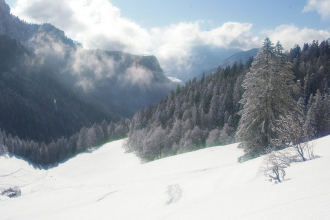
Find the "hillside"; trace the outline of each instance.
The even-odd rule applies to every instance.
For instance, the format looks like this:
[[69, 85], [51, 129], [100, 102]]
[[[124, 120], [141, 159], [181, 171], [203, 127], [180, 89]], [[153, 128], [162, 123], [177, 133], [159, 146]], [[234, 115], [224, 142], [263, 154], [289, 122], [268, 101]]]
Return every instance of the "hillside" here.
[[17, 135], [21, 139], [31, 139], [38, 142], [55, 140], [63, 136], [68, 137], [77, 132], [84, 126], [90, 126], [96, 123], [100, 123], [104, 120], [111, 121], [118, 121], [120, 117], [98, 103], [93, 101], [89, 98], [79, 94], [61, 82], [56, 75], [53, 70], [46, 65], [41, 64], [40, 59], [27, 49], [20, 43], [16, 40], [12, 39], [5, 35], [0, 35], [0, 128], [13, 136]]
[[[10, 8], [4, 0], [0, 0], [0, 119], [0, 130], [6, 133], [8, 137], [12, 137], [24, 142], [34, 141], [40, 144], [44, 142], [48, 144], [63, 137], [67, 139], [74, 134], [78, 133], [83, 127], [91, 127], [95, 123], [100, 125], [103, 121], [115, 123], [124, 118], [130, 117], [143, 107], [153, 104], [167, 95], [170, 90], [175, 86], [164, 74], [156, 57], [151, 55], [136, 55], [118, 51], [90, 50], [84, 48], [66, 36], [63, 31], [48, 23], [40, 24], [30, 24], [11, 14]], [[12, 154], [15, 147], [7, 146]], [[27, 148], [24, 152], [31, 152]]]
[[[252, 58], [244, 64], [242, 62], [223, 68], [218, 68], [216, 72], [203, 76], [200, 80], [194, 79], [187, 82], [182, 86], [173, 91], [164, 99], [154, 105], [143, 109], [136, 113], [131, 121], [127, 148], [135, 152], [143, 159], [148, 161], [210, 146], [232, 143], [235, 139], [238, 124], [241, 117], [238, 113], [243, 107], [240, 101], [244, 92], [243, 83], [246, 75], [250, 70]], [[330, 134], [330, 98], [328, 89], [330, 85], [330, 64], [329, 60], [330, 46], [327, 41], [320, 42], [314, 41], [310, 44], [305, 43], [302, 49], [298, 44], [285, 56], [292, 66], [294, 81], [299, 87], [294, 95], [295, 102], [300, 99], [301, 111], [312, 120], [307, 121], [313, 129], [313, 138], [321, 137]]]
[[329, 187], [330, 181], [330, 175], [327, 169], [319, 169], [330, 166], [330, 151], [327, 145], [330, 140], [330, 136], [315, 141], [315, 154], [319, 156], [315, 160], [294, 164], [286, 170], [287, 174], [284, 181], [280, 184], [271, 183], [264, 177], [260, 170], [263, 165], [263, 157], [257, 158], [244, 163], [237, 163], [237, 157], [243, 154], [242, 150], [237, 148], [237, 144], [209, 148], [142, 164], [133, 153], [124, 153], [122, 146], [123, 140], [110, 143], [80, 155], [64, 163], [47, 170], [35, 168], [27, 162], [13, 157], [0, 157], [0, 190], [16, 185], [22, 189], [22, 196], [17, 198], [0, 197], [0, 211], [2, 219], [135, 219], [192, 219], [326, 219], [330, 217], [329, 205], [330, 197]]
[[[48, 23], [40, 24], [31, 24], [24, 21], [10, 13], [10, 8], [4, 0], [0, 0], [0, 34], [5, 35], [20, 42], [26, 49], [33, 53], [54, 73], [61, 83], [68, 87], [72, 88], [77, 92], [89, 96], [97, 103], [101, 103], [110, 111], [115, 114], [125, 117], [130, 117], [141, 108], [154, 103], [167, 95], [170, 89], [174, 88], [175, 84], [168, 80], [158, 62], [157, 58], [152, 55], [144, 56], [131, 54], [119, 51], [111, 51], [84, 49], [82, 45], [73, 43], [75, 42], [66, 36], [65, 32]], [[0, 66], [3, 65], [0, 59]]]

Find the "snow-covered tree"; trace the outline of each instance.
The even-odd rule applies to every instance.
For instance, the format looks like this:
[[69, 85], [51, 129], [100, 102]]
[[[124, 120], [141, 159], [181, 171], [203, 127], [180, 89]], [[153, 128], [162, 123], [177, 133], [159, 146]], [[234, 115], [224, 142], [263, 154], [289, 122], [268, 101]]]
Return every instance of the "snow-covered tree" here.
[[8, 150], [5, 144], [4, 143], [5, 134], [0, 130], [0, 156], [4, 155], [4, 154], [8, 153]]
[[173, 127], [169, 135], [169, 139], [174, 143], [177, 143], [178, 144], [183, 135], [182, 132], [182, 127], [181, 122], [180, 120], [176, 120], [174, 123]]
[[88, 129], [86, 127], [82, 127], [78, 135], [77, 146], [77, 151], [80, 152], [81, 152], [87, 149], [88, 147], [88, 141], [87, 137]]
[[247, 73], [243, 85], [245, 91], [240, 102], [244, 107], [239, 113], [241, 117], [236, 135], [236, 138], [241, 141], [245, 152], [245, 157], [255, 157], [265, 152], [265, 149], [276, 146], [277, 134], [276, 129], [277, 121], [281, 115], [285, 115], [294, 114], [297, 104], [291, 95], [293, 91], [297, 89], [297, 85], [293, 83], [294, 76], [292, 70], [292, 64], [288, 62], [283, 52], [283, 48], [279, 42], [274, 46], [270, 39], [266, 38], [254, 62], [253, 62], [249, 73]]
[[262, 167], [265, 176], [271, 181], [275, 180], [275, 184], [281, 182], [281, 178], [283, 180], [286, 174], [285, 170], [283, 170], [289, 166], [290, 166], [290, 161], [286, 155], [282, 152], [276, 151], [273, 149], [267, 149], [266, 152], [268, 153], [265, 157], [264, 167]]
[[219, 140], [220, 130], [218, 129], [215, 129], [211, 130], [208, 137], [206, 141], [206, 146], [209, 147], [214, 146], [218, 144], [219, 144]]
[[329, 134], [330, 126], [330, 99], [329, 95], [326, 94], [322, 95], [318, 89], [315, 95], [315, 96], [310, 98], [308, 111], [307, 115], [307, 119], [309, 127], [315, 130], [313, 130], [314, 134], [317, 134], [317, 136], [323, 136]]
[[226, 123], [225, 124], [221, 131], [220, 130], [219, 138], [220, 144], [227, 144], [232, 142], [232, 138], [233, 139], [231, 134], [233, 133], [233, 128], [228, 125], [230, 124]]
[[160, 126], [149, 131], [146, 138], [145, 137], [145, 142], [143, 148], [142, 154], [141, 155], [144, 160], [149, 161], [162, 158], [165, 153], [166, 155], [166, 149], [168, 146], [168, 140], [164, 129]]
[[[291, 147], [295, 151], [292, 155], [292, 160], [295, 161], [299, 160], [304, 161], [308, 159], [314, 159], [313, 148], [313, 144], [310, 140], [311, 138], [305, 130], [304, 131], [305, 125], [304, 127], [306, 117], [302, 114], [295, 114], [297, 115], [292, 115], [280, 116], [278, 123], [280, 124], [277, 128], [279, 136], [278, 139], [279, 142], [284, 144], [287, 147]], [[295, 159], [299, 157], [301, 159]]]

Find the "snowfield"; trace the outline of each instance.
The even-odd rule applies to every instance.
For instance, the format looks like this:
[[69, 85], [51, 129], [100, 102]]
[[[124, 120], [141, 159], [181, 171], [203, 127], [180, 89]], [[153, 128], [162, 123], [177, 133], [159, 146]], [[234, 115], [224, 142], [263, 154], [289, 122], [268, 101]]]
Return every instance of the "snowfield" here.
[[81, 154], [57, 166], [47, 170], [35, 168], [26, 161], [12, 157], [0, 157], [0, 191], [16, 185], [22, 189], [22, 197], [10, 198], [0, 195], [0, 219], [7, 219], [84, 219], [139, 220], [176, 219], [180, 220], [227, 219], [330, 219], [330, 136], [315, 141], [315, 153], [319, 158], [302, 163], [297, 163], [286, 169], [286, 180], [279, 184], [272, 183], [267, 180], [261, 171], [263, 164], [263, 157], [240, 164], [236, 159], [243, 154], [242, 150], [237, 148], [237, 144], [208, 148], [193, 152], [166, 158], [153, 162], [141, 164], [138, 158], [133, 153], [125, 153], [122, 147], [123, 140], [109, 143], [91, 152]]

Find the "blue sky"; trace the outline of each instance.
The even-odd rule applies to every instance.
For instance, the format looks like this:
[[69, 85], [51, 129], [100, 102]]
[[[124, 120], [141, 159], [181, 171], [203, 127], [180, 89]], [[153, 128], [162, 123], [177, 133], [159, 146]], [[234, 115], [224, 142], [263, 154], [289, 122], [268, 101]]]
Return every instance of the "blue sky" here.
[[[119, 8], [122, 16], [132, 20], [145, 28], [162, 27], [181, 22], [192, 22], [200, 20], [209, 22], [203, 28], [213, 28], [221, 25], [226, 22], [232, 21], [239, 22], [247, 22], [253, 24], [253, 29], [257, 32], [261, 30], [274, 28], [282, 24], [293, 24], [301, 28], [307, 27], [319, 29], [330, 29], [330, 19], [322, 19], [320, 15], [314, 10], [307, 12], [303, 12], [304, 7], [308, 4], [308, 1], [302, 0], [229, 0], [224, 1], [218, 0], [137, 0], [109, 0], [112, 5]], [[5, 0], [13, 8], [18, 0]]]
[[183, 68], [189, 69], [189, 62], [195, 59], [193, 52], [193, 47], [200, 46], [231, 48], [237, 48], [246, 50], [260, 46], [263, 40], [267, 35], [274, 42], [280, 39], [285, 49], [290, 49], [296, 44], [311, 43], [313, 39], [321, 41], [330, 38], [330, 0], [225, 0], [140, 0], [79, 0], [74, 1], [62, 0], [51, 1], [47, 0], [5, 0], [12, 7], [12, 13], [29, 22], [36, 23], [43, 23], [48, 22], [65, 31], [67, 36], [82, 43], [85, 48], [98, 48], [108, 50], [120, 50], [132, 53], [156, 55], [161, 65], [165, 69], [170, 66], [178, 69]]
[[330, 22], [321, 19], [320, 15], [315, 12], [303, 12], [304, 7], [307, 5], [307, 1], [299, 0], [248, 0], [230, 0], [225, 1], [217, 0], [179, 0], [142, 0], [138, 1], [122, 0], [111, 0], [111, 3], [121, 9], [122, 16], [129, 18], [147, 28], [162, 26], [166, 26], [170, 24], [182, 22], [188, 22], [200, 20], [211, 22], [205, 28], [213, 28], [217, 26], [221, 26], [223, 23], [231, 21], [252, 23], [256, 32], [265, 29], [274, 28], [282, 24], [294, 24], [301, 28], [305, 27], [309, 27], [321, 29], [330, 29]]

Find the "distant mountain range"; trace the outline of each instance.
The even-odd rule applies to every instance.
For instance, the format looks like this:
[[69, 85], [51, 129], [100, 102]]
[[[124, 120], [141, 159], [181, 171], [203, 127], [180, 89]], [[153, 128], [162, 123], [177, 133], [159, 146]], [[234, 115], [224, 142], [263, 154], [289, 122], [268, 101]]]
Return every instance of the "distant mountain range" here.
[[225, 68], [227, 66], [231, 66], [236, 62], [240, 62], [245, 63], [251, 57], [256, 57], [257, 54], [259, 49], [257, 48], [253, 48], [253, 49], [245, 51], [239, 52], [233, 55], [221, 62], [219, 66], [222, 66], [220, 67]]
[[199, 45], [201, 46], [196, 46], [192, 48], [191, 55], [189, 63], [187, 63], [185, 68], [177, 68], [174, 64], [170, 69], [166, 69], [168, 75], [178, 78], [183, 81], [187, 81], [187, 80], [191, 79], [204, 71], [207, 71], [215, 67], [219, 66], [220, 63], [227, 58], [239, 52], [242, 52], [242, 50], [237, 48], [232, 48], [216, 47], [208, 45]]
[[254, 58], [257, 54], [259, 49], [257, 48], [253, 48], [253, 49], [236, 53], [233, 55], [227, 58], [218, 64], [218, 66], [214, 66], [214, 67], [207, 70], [201, 72], [197, 75], [197, 79], [199, 79], [201, 78], [203, 74], [207, 75], [209, 74], [217, 71], [219, 67], [222, 68], [224, 68], [228, 66], [232, 66], [236, 61], [237, 63], [242, 62], [244, 65], [248, 60], [248, 59], [252, 57]]

